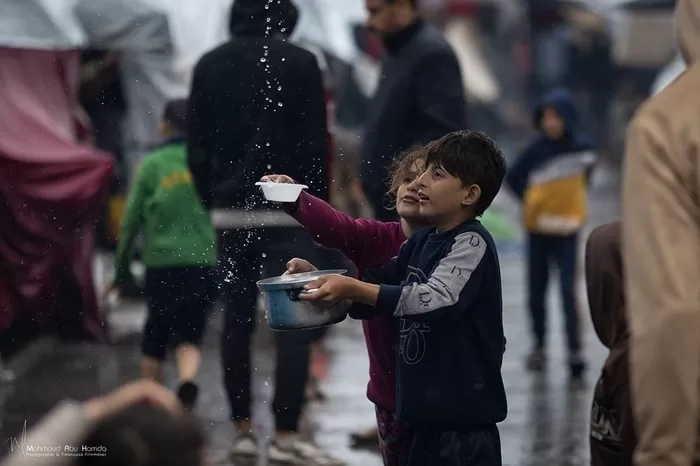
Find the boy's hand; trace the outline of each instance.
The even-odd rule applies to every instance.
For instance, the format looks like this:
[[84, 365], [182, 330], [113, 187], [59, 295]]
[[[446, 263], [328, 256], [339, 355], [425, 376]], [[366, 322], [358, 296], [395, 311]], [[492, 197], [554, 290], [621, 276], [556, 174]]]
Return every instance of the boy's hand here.
[[295, 274], [299, 273], [312, 272], [318, 270], [314, 265], [307, 261], [303, 259], [297, 258], [293, 258], [286, 264], [287, 270], [284, 274]]
[[352, 299], [353, 291], [355, 287], [356, 280], [352, 278], [340, 275], [329, 275], [323, 276], [304, 286], [304, 289], [308, 291], [299, 295], [300, 299], [307, 301], [319, 301], [327, 303], [335, 303], [341, 300], [348, 299]]
[[266, 175], [262, 177], [260, 181], [263, 182], [283, 183], [292, 184], [297, 184], [295, 180], [290, 177], [286, 175], [274, 174]]

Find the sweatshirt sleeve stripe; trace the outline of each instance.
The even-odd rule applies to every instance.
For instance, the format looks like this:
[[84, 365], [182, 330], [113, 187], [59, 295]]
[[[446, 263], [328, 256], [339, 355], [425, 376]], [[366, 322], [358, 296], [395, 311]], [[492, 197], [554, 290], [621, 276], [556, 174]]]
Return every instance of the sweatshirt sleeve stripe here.
[[[481, 262], [485, 254], [487, 245], [482, 236], [474, 232], [466, 232], [456, 236], [450, 252], [443, 258], [425, 283], [412, 283], [403, 287], [395, 312], [395, 316], [408, 316], [424, 314], [455, 305], [458, 301], [461, 293], [468, 285], [473, 272]], [[412, 274], [410, 266], [407, 274]]]

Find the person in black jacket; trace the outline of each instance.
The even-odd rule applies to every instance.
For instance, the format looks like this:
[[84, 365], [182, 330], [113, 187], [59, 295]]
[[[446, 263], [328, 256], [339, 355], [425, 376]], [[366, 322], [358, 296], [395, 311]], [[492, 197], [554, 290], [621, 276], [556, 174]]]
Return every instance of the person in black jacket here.
[[416, 144], [423, 144], [436, 139], [452, 131], [466, 129], [466, 104], [462, 78], [458, 61], [454, 51], [437, 29], [420, 19], [417, 12], [417, 0], [365, 0], [369, 16], [369, 27], [380, 35], [386, 49], [381, 65], [381, 80], [371, 103], [364, 134], [360, 175], [363, 190], [374, 210], [376, 219], [386, 221], [397, 220], [395, 212], [384, 209], [388, 164], [396, 154]]
[[[282, 275], [290, 249], [307, 257], [315, 249], [311, 238], [282, 212], [265, 203], [255, 183], [266, 173], [285, 173], [308, 185], [316, 196], [328, 200], [329, 158], [325, 96], [321, 72], [313, 54], [286, 41], [297, 23], [298, 11], [291, 1], [236, 0], [231, 11], [231, 40], [203, 56], [195, 68], [190, 99], [188, 162], [195, 186], [206, 206], [213, 210], [215, 225], [225, 228], [219, 239], [222, 266], [224, 270], [225, 320], [222, 338], [222, 356], [225, 388], [238, 434], [233, 443], [234, 457], [257, 456], [259, 445], [251, 430], [251, 340], [257, 318], [255, 312], [258, 294], [256, 283], [263, 265], [267, 276]], [[338, 463], [313, 445], [300, 441], [296, 436], [308, 377], [309, 345], [318, 335], [312, 331], [277, 332], [276, 391], [273, 407], [278, 432], [269, 452], [270, 460], [279, 463], [334, 465]]]

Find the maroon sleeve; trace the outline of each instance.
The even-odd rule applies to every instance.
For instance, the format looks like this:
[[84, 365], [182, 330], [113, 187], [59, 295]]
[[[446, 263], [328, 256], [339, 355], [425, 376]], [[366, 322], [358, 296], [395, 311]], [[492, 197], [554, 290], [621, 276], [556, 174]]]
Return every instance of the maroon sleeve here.
[[[303, 226], [320, 245], [339, 250], [347, 257], [357, 265], [365, 262], [363, 256], [382, 246], [382, 237], [391, 234], [395, 224], [366, 219], [356, 219], [336, 209], [324, 201], [306, 192], [302, 192], [295, 206], [287, 209], [288, 213]], [[365, 247], [366, 244], [374, 244], [370, 247]]]

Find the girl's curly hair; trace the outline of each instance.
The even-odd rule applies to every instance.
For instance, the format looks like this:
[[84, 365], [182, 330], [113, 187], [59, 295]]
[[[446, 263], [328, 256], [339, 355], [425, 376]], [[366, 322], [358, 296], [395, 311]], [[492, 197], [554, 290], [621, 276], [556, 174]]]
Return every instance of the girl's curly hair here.
[[428, 145], [416, 145], [403, 152], [394, 158], [390, 167], [389, 175], [388, 179], [389, 189], [385, 196], [386, 198], [384, 208], [388, 210], [395, 210], [396, 194], [401, 184], [403, 183], [414, 164], [424, 165], [427, 155], [428, 149]]

